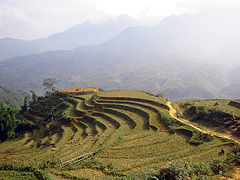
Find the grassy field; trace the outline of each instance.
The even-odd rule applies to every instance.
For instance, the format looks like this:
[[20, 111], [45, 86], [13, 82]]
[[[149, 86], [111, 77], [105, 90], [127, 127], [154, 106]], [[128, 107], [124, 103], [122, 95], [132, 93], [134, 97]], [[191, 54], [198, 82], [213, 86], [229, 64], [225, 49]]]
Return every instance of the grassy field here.
[[[39, 128], [27, 133], [18, 139], [6, 141], [0, 144], [0, 170], [0, 179], [17, 179], [19, 175], [23, 179], [36, 179], [43, 175], [43, 179], [79, 179], [83, 178], [90, 179], [107, 179], [139, 177], [143, 179], [147, 177], [146, 172], [155, 171], [159, 171], [171, 164], [176, 164], [183, 165], [187, 162], [195, 163], [202, 162], [208, 164], [217, 158], [223, 160], [233, 148], [234, 142], [212, 136], [210, 140], [201, 140], [198, 145], [191, 143], [192, 136], [200, 132], [195, 129], [170, 118], [168, 112], [169, 108], [166, 104], [166, 101], [153, 95], [140, 91], [103, 91], [99, 92], [98, 88], [92, 89], [75, 88], [61, 91], [71, 93], [71, 95], [60, 97], [65, 100], [56, 104], [54, 98], [60, 98], [51, 95], [42, 100], [44, 103], [40, 103], [33, 108], [24, 113], [24, 118], [36, 124]], [[240, 110], [235, 107], [228, 105], [229, 101], [219, 100], [198, 101], [191, 102], [198, 106], [206, 106], [209, 108], [215, 105], [217, 101], [219, 109], [224, 109], [224, 112], [233, 112], [236, 116], [240, 115]], [[54, 109], [50, 112], [51, 116], [44, 115], [44, 104], [47, 102], [54, 104]], [[178, 109], [178, 112], [183, 114], [184, 108], [180, 105], [188, 102], [178, 102], [173, 105]], [[85, 94], [72, 94], [73, 92], [88, 91], [92, 92]], [[224, 150], [224, 154], [219, 155], [220, 150]], [[11, 167], [3, 168], [7, 165]]]

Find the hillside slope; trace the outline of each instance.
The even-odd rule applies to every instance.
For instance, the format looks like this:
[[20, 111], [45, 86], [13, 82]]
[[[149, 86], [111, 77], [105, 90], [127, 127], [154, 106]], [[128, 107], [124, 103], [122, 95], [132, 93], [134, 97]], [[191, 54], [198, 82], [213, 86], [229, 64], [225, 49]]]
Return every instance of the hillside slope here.
[[[235, 152], [234, 142], [203, 133], [197, 129], [170, 117], [169, 112], [170, 109], [166, 101], [153, 95], [140, 91], [104, 91], [92, 88], [76, 88], [69, 90], [65, 90], [51, 94], [38, 98], [38, 101], [31, 104], [27, 111], [22, 112], [21, 116], [26, 122], [34, 125], [23, 138], [18, 140], [6, 141], [0, 144], [0, 156], [2, 160], [0, 163], [1, 172], [0, 177], [6, 177], [10, 178], [14, 175], [23, 176], [30, 177], [49, 176], [55, 179], [59, 179], [64, 178], [69, 179], [84, 178], [91, 179], [138, 178], [143, 179], [149, 177], [167, 177], [160, 173], [168, 172], [169, 164], [179, 164], [186, 172], [184, 176], [189, 178], [198, 177], [205, 178], [219, 173], [213, 173], [211, 163], [218, 156], [219, 162], [224, 161], [230, 152]], [[197, 171], [189, 171], [188, 166], [195, 166]], [[203, 166], [205, 169], [202, 174], [197, 173]], [[222, 151], [227, 152], [219, 155]], [[235, 160], [234, 156], [231, 160]]]
[[0, 63], [0, 83], [10, 88], [33, 89], [37, 91], [41, 90], [40, 85], [44, 78], [49, 77], [57, 78], [58, 88], [69, 88], [73, 86], [96, 86], [105, 89], [122, 89], [143, 90], [155, 93], [160, 93], [174, 101], [180, 97], [183, 99], [192, 98], [214, 98], [219, 90], [226, 86], [227, 80], [221, 70], [218, 66], [202, 64], [203, 63], [193, 62], [182, 56], [176, 56], [168, 54], [157, 54], [147, 55], [145, 51], [128, 53], [121, 52], [128, 49], [122, 48], [107, 47], [103, 44], [98, 46], [84, 47], [69, 51], [61, 51], [51, 52], [29, 56], [16, 58]]
[[240, 102], [236, 100], [232, 101], [228, 100], [214, 99], [212, 100], [206, 100], [198, 101], [200, 100], [192, 101], [181, 101], [173, 103], [173, 105], [178, 113], [184, 121], [188, 121], [191, 124], [193, 124], [198, 127], [199, 126], [203, 127], [202, 130], [204, 131], [215, 130], [215, 135], [224, 137], [228, 137], [229, 139], [233, 139], [234, 141], [239, 142], [240, 132]]
[[8, 89], [4, 87], [0, 86], [0, 104], [3, 104], [8, 106], [14, 108], [20, 109], [20, 105], [21, 106], [23, 105], [24, 97], [29, 95], [25, 92], [20, 90], [14, 90]]
[[[14, 58], [4, 62], [0, 63], [0, 83], [10, 88], [17, 88], [41, 90], [39, 85], [45, 77], [54, 77], [57, 79], [59, 88], [69, 88], [73, 86], [96, 86], [105, 89], [122, 89], [143, 90], [155, 93], [161, 93], [172, 100], [194, 99], [228, 97], [238, 98], [237, 90], [229, 91], [233, 84], [239, 83], [238, 69], [233, 71], [234, 77], [228, 74], [232, 66], [236, 67], [239, 63], [239, 52], [237, 48], [239, 43], [239, 22], [238, 18], [239, 11], [234, 10], [230, 11], [203, 12], [195, 15], [171, 16], [165, 19], [158, 25], [154, 27], [130, 27], [121, 32], [103, 43], [89, 46], [82, 46], [72, 50], [56, 51]], [[224, 23], [218, 21], [218, 17], [222, 17]], [[218, 33], [215, 32], [217, 28]]]
[[183, 123], [195, 128], [196, 129], [202, 132], [208, 134], [212, 134], [210, 135], [215, 136], [231, 140], [235, 142], [236, 143], [240, 144], [240, 140], [229, 133], [225, 132], [217, 132], [213, 130], [204, 128], [198, 124], [185, 119], [179, 117], [178, 119], [177, 114], [177, 112], [172, 106], [170, 102], [167, 102], [167, 104], [170, 109], [169, 113], [171, 117], [172, 117], [176, 119], [177, 119]]

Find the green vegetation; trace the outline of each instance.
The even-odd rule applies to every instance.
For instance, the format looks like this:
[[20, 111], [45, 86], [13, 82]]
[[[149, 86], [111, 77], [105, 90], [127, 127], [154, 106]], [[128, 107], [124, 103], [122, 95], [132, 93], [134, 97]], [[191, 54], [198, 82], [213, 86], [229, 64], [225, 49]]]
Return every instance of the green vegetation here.
[[[15, 166], [11, 164], [4, 164], [0, 166], [0, 170], [5, 171], [14, 171], [19, 173], [10, 173], [10, 177], [12, 175], [16, 176], [15, 177], [20, 175], [20, 177], [24, 179], [25, 178], [37, 179], [46, 180], [50, 180], [49, 176], [41, 169], [38, 168], [30, 165], [26, 166]], [[24, 174], [20, 172], [25, 172]]]
[[188, 178], [195, 179], [205, 179], [215, 175], [223, 175], [227, 173], [227, 171], [232, 170], [230, 169], [234, 167], [231, 165], [238, 165], [239, 161], [240, 153], [240, 146], [237, 146], [233, 148], [233, 149], [227, 156], [225, 159], [221, 159], [217, 158], [213, 159], [210, 163], [196, 162], [187, 162], [187, 163], [183, 165], [175, 164], [170, 164], [165, 168], [162, 169], [154, 176], [160, 179], [184, 179]]
[[54, 118], [54, 117], [56, 118], [58, 113], [55, 113], [59, 110], [65, 109], [69, 107], [68, 101], [71, 101], [70, 97], [71, 96], [66, 93], [55, 92], [51, 94], [47, 94], [45, 97], [38, 97], [38, 101], [34, 102], [33, 100], [31, 104], [30, 105], [29, 110], [31, 110], [43, 115], [47, 117], [47, 119]]
[[207, 109], [207, 107], [205, 106], [194, 106], [190, 107], [193, 108], [195, 112], [194, 116], [192, 117], [191, 121], [203, 121], [207, 122], [212, 125], [215, 126], [220, 125], [224, 125], [224, 123], [232, 123], [229, 121], [234, 120], [234, 119], [232, 115], [224, 113], [224, 112], [219, 109]]
[[209, 142], [213, 140], [213, 137], [211, 135], [199, 132], [194, 132], [189, 142], [192, 144], [199, 145], [197, 144], [202, 144], [204, 142]]
[[20, 124], [20, 121], [16, 119], [16, 116], [17, 110], [11, 108], [0, 104], [0, 142], [4, 141], [9, 138], [14, 138], [15, 136], [15, 132], [14, 132], [16, 127]]
[[176, 132], [181, 132], [185, 134], [187, 134], [192, 137], [189, 139], [189, 143], [196, 145], [197, 145], [201, 144], [205, 142], [209, 142], [213, 140], [213, 137], [211, 135], [203, 133], [199, 131], [198, 131], [191, 127], [182, 123], [183, 122], [178, 121], [170, 116], [168, 113], [164, 112], [159, 112], [161, 118], [167, 125], [173, 133]]
[[208, 127], [210, 126], [211, 128], [221, 132], [229, 132], [234, 136], [239, 137], [240, 135], [240, 125], [239, 121], [240, 117], [240, 110], [238, 107], [237, 101], [221, 100], [214, 99], [212, 100], [192, 101], [188, 101], [178, 102], [174, 103], [180, 113], [186, 119], [193, 122], [201, 123], [202, 126]]

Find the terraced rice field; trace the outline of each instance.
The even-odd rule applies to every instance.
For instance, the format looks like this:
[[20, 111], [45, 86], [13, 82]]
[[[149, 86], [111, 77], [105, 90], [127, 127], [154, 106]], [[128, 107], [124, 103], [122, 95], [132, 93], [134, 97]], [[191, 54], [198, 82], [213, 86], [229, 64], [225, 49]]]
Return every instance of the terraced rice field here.
[[[232, 142], [222, 140], [214, 137], [212, 141], [197, 145], [193, 145], [188, 142], [191, 137], [188, 133], [174, 133], [158, 113], [168, 113], [169, 109], [164, 100], [140, 91], [105, 91], [96, 93], [73, 96], [68, 108], [63, 112], [67, 118], [71, 120], [70, 123], [61, 125], [61, 130], [51, 134], [43, 133], [47, 125], [41, 121], [44, 119], [33, 112], [27, 112], [24, 117], [30, 121], [40, 122], [39, 129], [27, 134], [24, 138], [17, 140], [4, 142], [0, 144], [0, 155], [1, 163], [11, 162], [19, 165], [38, 164], [50, 160], [58, 160], [59, 167], [50, 169], [48, 173], [55, 179], [66, 177], [66, 173], [76, 176], [94, 179], [101, 179], [114, 178], [116, 174], [141, 173], [148, 169], [153, 168], [157, 169], [165, 166], [171, 162], [183, 163], [193, 161], [199, 161], [208, 162], [217, 157], [220, 150], [223, 149], [227, 152], [231, 149]], [[99, 163], [106, 168], [96, 168], [95, 165], [89, 165], [83, 168], [79, 165], [84, 161]], [[69, 170], [63, 168], [70, 165], [76, 167]], [[70, 93], [72, 91], [64, 91]], [[40, 148], [36, 146], [40, 144]], [[114, 174], [110, 173], [114, 170]], [[224, 156], [219, 157], [224, 159]]]

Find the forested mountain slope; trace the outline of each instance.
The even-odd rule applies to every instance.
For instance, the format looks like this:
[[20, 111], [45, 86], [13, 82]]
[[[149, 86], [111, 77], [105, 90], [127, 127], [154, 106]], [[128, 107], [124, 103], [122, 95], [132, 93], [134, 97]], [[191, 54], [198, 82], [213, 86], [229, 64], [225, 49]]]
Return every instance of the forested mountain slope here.
[[4, 104], [10, 107], [19, 109], [21, 105], [22, 106], [23, 105], [24, 97], [28, 95], [26, 92], [19, 90], [11, 90], [4, 87], [0, 86], [0, 104]]

